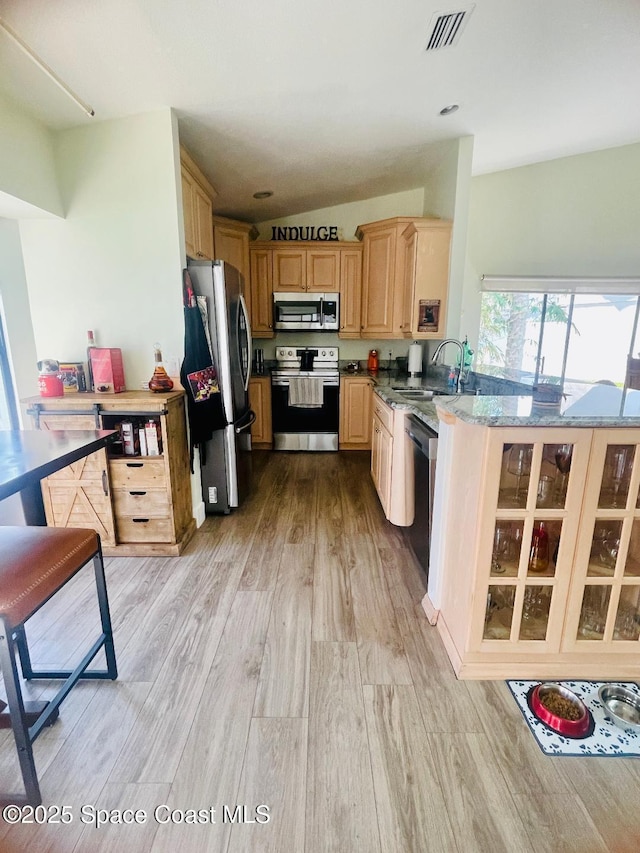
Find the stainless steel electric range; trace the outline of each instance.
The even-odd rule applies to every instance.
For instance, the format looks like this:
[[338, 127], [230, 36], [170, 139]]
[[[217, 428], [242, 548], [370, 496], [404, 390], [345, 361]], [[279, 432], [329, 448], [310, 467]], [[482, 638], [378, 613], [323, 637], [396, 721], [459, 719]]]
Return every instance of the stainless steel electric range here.
[[290, 345], [276, 348], [276, 366], [272, 372], [272, 409], [274, 450], [338, 451], [339, 406], [339, 376], [338, 363], [339, 351], [337, 347], [300, 347]]

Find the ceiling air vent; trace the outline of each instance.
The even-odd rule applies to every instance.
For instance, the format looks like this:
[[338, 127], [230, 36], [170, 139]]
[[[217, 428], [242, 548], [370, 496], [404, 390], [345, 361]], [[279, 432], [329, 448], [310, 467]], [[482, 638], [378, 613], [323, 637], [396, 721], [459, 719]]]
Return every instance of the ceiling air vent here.
[[432, 51], [453, 46], [457, 43], [471, 13], [475, 7], [475, 3], [459, 10], [445, 13], [436, 12], [432, 18], [430, 23], [428, 40], [426, 51]]

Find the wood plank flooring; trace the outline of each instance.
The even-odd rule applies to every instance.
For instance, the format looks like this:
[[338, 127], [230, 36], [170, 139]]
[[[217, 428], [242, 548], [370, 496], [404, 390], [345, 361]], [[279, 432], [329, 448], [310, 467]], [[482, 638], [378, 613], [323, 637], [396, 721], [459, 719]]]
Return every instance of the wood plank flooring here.
[[[254, 493], [230, 516], [208, 518], [182, 556], [175, 558], [111, 558], [106, 565], [120, 675], [117, 683], [82, 683], [63, 704], [59, 721], [36, 741], [35, 752], [45, 804], [72, 807], [72, 823], [11, 826], [0, 820], [0, 853], [90, 851], [257, 853], [593, 853], [636, 853], [640, 848], [640, 763], [631, 759], [546, 757], [541, 753], [504, 683], [456, 681], [437, 633], [420, 610], [421, 580], [401, 530], [385, 521], [370, 478], [368, 453], [254, 453]], [[66, 666], [97, 631], [90, 574], [82, 573], [34, 618], [28, 632], [35, 662]], [[12, 735], [0, 731], [0, 792], [21, 791]], [[145, 824], [92, 826], [90, 809], [142, 810]], [[54, 687], [37, 681], [25, 687], [29, 697], [49, 696]]]

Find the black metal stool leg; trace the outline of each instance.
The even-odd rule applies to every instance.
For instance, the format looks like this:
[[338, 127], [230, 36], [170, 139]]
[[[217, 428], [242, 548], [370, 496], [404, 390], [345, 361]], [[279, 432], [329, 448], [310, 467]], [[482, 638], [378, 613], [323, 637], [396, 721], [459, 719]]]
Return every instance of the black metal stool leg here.
[[32, 744], [26, 717], [15, 656], [13, 636], [4, 619], [0, 617], [0, 665], [4, 679], [13, 732], [16, 744], [27, 800], [32, 805], [39, 805], [42, 801], [35, 765]]
[[97, 592], [101, 621], [102, 629], [104, 636], [104, 645], [108, 676], [113, 680], [117, 679], [117, 668], [113, 638], [112, 626], [109, 607], [104, 567], [104, 562], [101, 547], [93, 559]]
[[33, 672], [29, 650], [24, 625], [21, 625], [14, 629], [15, 644], [18, 651], [23, 676], [26, 680], [30, 680], [33, 676]]

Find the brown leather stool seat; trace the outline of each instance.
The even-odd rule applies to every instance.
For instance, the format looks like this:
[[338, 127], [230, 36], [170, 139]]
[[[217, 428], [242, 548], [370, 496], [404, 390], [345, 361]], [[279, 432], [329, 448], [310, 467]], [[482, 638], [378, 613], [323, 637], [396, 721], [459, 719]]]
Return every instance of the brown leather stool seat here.
[[[4, 678], [11, 721], [17, 748], [28, 802], [35, 806], [42, 802], [33, 756], [32, 744], [45, 726], [51, 724], [58, 717], [58, 707], [79, 679], [117, 679], [117, 670], [99, 534], [92, 530], [27, 526], [23, 527], [0, 527], [0, 664]], [[91, 560], [93, 560], [102, 628], [102, 632], [81, 661], [72, 671], [36, 671], [32, 669], [24, 623]], [[24, 703], [15, 655], [17, 649], [24, 679], [59, 679], [64, 681], [56, 695], [47, 703]], [[104, 646], [107, 669], [85, 671], [98, 652]]]

